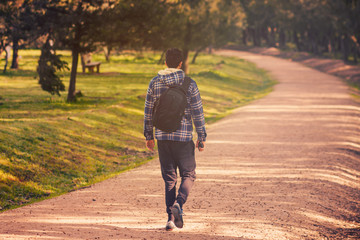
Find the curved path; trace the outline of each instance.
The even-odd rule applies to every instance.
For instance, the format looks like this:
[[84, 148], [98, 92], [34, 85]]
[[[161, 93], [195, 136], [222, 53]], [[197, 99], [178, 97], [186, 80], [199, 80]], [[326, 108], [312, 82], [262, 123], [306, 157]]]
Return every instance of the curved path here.
[[198, 178], [185, 207], [185, 228], [168, 233], [163, 230], [166, 218], [163, 195], [164, 189], [157, 160], [91, 187], [0, 214], [0, 239], [197, 239], [360, 239], [360, 107], [353, 102], [345, 85], [337, 78], [286, 60], [243, 52], [227, 51], [218, 51], [217, 54], [244, 58], [269, 71], [279, 82], [272, 93], [264, 98], [237, 110], [230, 116], [210, 126], [206, 152], [197, 154]]

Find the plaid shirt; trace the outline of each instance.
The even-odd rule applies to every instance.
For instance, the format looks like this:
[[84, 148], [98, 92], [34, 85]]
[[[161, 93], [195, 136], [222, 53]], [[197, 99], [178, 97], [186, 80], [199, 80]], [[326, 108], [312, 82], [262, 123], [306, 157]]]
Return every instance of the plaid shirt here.
[[[171, 133], [167, 133], [156, 128], [155, 129], [155, 138], [158, 140], [163, 140], [180, 141], [184, 142], [193, 140], [192, 139], [193, 126], [192, 121], [193, 120], [199, 140], [206, 142], [206, 136], [205, 123], [201, 99], [199, 90], [195, 81], [191, 79], [191, 81], [187, 95], [188, 105], [185, 110], [185, 114], [181, 122], [181, 127], [176, 131]], [[183, 82], [185, 77], [185, 73], [179, 69], [168, 68], [159, 72], [150, 82], [147, 92], [144, 115], [144, 135], [147, 141], [148, 140], [154, 139], [153, 133], [152, 112], [155, 102], [168, 87], [172, 85], [181, 85]]]

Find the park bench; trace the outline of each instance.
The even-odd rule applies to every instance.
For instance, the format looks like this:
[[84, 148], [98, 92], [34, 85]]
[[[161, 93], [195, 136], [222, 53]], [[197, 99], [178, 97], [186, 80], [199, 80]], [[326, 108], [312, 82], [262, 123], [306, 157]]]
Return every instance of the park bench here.
[[92, 62], [91, 59], [91, 54], [89, 53], [87, 54], [81, 54], [81, 60], [83, 73], [85, 73], [86, 68], [88, 68], [90, 73], [94, 73], [94, 69], [96, 66], [97, 72], [98, 74], [100, 70], [100, 68], [101, 62]]

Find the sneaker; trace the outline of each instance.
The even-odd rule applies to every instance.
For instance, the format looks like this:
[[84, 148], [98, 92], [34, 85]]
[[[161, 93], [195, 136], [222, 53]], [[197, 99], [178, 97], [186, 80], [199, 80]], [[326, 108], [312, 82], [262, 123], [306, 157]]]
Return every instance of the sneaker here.
[[177, 228], [183, 228], [183, 212], [178, 203], [175, 203], [172, 208], [171, 211], [174, 217], [175, 218], [174, 223]]
[[171, 231], [176, 228], [176, 227], [173, 221], [171, 221], [171, 220], [167, 222], [166, 227], [166, 231]]

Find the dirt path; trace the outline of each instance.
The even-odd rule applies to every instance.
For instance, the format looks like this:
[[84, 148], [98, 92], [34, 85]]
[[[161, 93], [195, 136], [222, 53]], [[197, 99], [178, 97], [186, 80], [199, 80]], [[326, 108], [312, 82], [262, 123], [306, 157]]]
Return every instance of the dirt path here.
[[168, 233], [163, 230], [166, 219], [163, 195], [164, 188], [160, 173], [158, 161], [154, 161], [116, 177], [88, 188], [28, 206], [0, 214], [0, 239], [166, 239], [322, 239], [360, 239], [360, 107], [351, 100], [344, 84], [337, 78], [286, 60], [242, 52], [222, 51], [216, 53], [233, 56], [238, 56], [254, 62], [260, 67], [269, 70], [279, 83], [271, 94], [260, 100], [237, 110], [230, 116], [211, 126], [206, 151], [197, 155], [198, 178], [185, 207], [185, 228]]
[[360, 65], [352, 65], [343, 61], [344, 60], [336, 59], [324, 58], [318, 57], [306, 52], [290, 51], [282, 51], [277, 48], [271, 47], [269, 48], [259, 47], [247, 49], [252, 53], [265, 55], [279, 57], [302, 63], [303, 64], [310, 67], [321, 71], [327, 73], [340, 77], [344, 79], [348, 82], [355, 85], [360, 86]]

